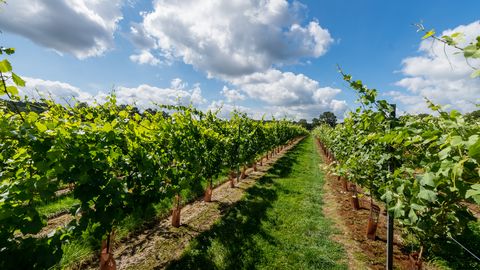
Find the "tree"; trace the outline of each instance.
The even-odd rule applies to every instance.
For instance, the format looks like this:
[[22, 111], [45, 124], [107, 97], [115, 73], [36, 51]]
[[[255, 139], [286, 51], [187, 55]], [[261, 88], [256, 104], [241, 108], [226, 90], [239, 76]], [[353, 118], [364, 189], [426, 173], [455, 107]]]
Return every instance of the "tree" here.
[[300, 119], [298, 122], [299, 125], [306, 129], [308, 129], [308, 124], [306, 119]]
[[430, 114], [425, 113], [421, 113], [416, 115], [420, 118], [424, 118], [430, 116]]
[[323, 124], [327, 124], [333, 127], [336, 125], [337, 119], [334, 113], [327, 111], [320, 115], [319, 120], [319, 122]]
[[149, 114], [154, 115], [158, 112], [157, 111], [156, 109], [148, 108], [143, 112], [144, 115], [148, 113]]
[[473, 121], [478, 120], [476, 121], [480, 120], [480, 110], [476, 110], [474, 111], [473, 111], [469, 113], [465, 114], [465, 118], [469, 121]]

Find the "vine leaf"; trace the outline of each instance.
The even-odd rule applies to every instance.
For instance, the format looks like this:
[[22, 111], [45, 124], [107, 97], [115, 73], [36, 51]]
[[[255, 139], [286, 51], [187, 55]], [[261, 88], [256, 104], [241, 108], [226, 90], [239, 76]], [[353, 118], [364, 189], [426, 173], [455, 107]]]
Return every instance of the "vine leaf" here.
[[48, 129], [47, 126], [40, 122], [35, 122], [35, 126], [37, 127], [40, 132], [44, 132]]
[[422, 186], [428, 186], [435, 187], [435, 184], [433, 180], [434, 176], [434, 174], [430, 172], [426, 173], [425, 173], [421, 179], [420, 182]]
[[422, 39], [426, 39], [434, 35], [435, 35], [435, 31], [436, 30], [432, 29], [426, 33], [422, 38]]
[[475, 200], [475, 202], [480, 204], [480, 184], [476, 184], [471, 186], [472, 189], [468, 190], [466, 193], [465, 198], [467, 198], [467, 199], [471, 197]]
[[479, 77], [480, 75], [480, 69], [478, 70], [477, 70], [471, 73], [470, 77], [473, 78]]
[[480, 162], [480, 140], [477, 140], [477, 142], [470, 146], [468, 150], [469, 152], [469, 156], [470, 156], [478, 161], [476, 162]]
[[435, 202], [437, 200], [437, 196], [435, 192], [431, 190], [426, 189], [422, 187], [420, 190], [419, 194], [418, 192], [418, 197], [427, 201], [431, 202]]
[[408, 216], [412, 223], [414, 223], [418, 221], [418, 217], [415, 212], [414, 209], [410, 209], [409, 214]]
[[18, 89], [14, 86], [7, 86], [6, 88], [6, 92], [11, 95], [13, 96], [17, 96], [18, 94]]
[[480, 58], [480, 54], [479, 51], [476, 46], [476, 45], [471, 44], [473, 45], [466, 46], [464, 49], [464, 57], [467, 58]]
[[0, 62], [0, 72], [10, 72], [12, 69], [12, 67], [9, 61], [5, 59]]
[[23, 86], [25, 86], [25, 82], [21, 77], [16, 74], [12, 72], [12, 79], [17, 86], [25, 87]]

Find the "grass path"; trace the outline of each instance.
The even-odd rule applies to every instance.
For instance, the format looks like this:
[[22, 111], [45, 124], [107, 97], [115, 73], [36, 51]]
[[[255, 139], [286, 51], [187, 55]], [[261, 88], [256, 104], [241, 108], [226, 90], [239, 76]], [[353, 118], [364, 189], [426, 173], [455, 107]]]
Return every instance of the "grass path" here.
[[331, 236], [334, 232], [333, 223], [325, 218], [322, 212], [322, 188], [324, 181], [323, 175], [318, 166], [320, 159], [313, 141], [312, 137], [308, 137], [276, 163], [265, 176], [258, 180], [256, 184], [246, 191], [245, 197], [208, 231], [201, 234], [193, 241], [181, 259], [172, 263], [167, 269], [347, 269], [345, 253], [340, 245], [331, 240]]

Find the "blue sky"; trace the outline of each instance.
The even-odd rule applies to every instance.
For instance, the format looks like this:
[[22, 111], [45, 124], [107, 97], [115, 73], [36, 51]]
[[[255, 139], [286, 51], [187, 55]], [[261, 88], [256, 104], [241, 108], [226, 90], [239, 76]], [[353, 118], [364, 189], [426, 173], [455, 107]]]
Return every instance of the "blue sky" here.
[[0, 13], [1, 45], [16, 48], [17, 53], [9, 58], [17, 72], [27, 79], [27, 86], [22, 93], [35, 96], [33, 89], [44, 94], [48, 93], [55, 98], [74, 96], [83, 101], [99, 100], [114, 87], [121, 103], [134, 103], [143, 108], [153, 106], [152, 101], [162, 103], [191, 103], [205, 110], [222, 106], [224, 116], [235, 107], [248, 112], [253, 117], [270, 116], [312, 119], [325, 111], [333, 111], [341, 118], [345, 111], [356, 106], [353, 91], [347, 88], [336, 70], [336, 64], [371, 87], [379, 89], [383, 98], [398, 104], [401, 113], [428, 112], [422, 97], [464, 112], [473, 110], [480, 97], [480, 79], [470, 79], [468, 67], [455, 51], [448, 49], [445, 55], [442, 45], [423, 41], [412, 24], [421, 21], [429, 28], [435, 28], [439, 34], [448, 30], [465, 32], [465, 44], [473, 37], [480, 35], [480, 2], [474, 0], [456, 1], [345, 1], [295, 1], [275, 0], [267, 1], [119, 0], [106, 1], [84, 0], [51, 1], [47, 0], [11, 0]]

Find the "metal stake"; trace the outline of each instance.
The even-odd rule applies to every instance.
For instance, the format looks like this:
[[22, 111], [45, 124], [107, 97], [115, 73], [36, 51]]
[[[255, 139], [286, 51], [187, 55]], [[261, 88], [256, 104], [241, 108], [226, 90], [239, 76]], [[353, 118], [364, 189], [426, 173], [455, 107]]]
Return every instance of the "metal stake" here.
[[[386, 269], [388, 270], [392, 270], [393, 268], [393, 253], [394, 231], [394, 218], [392, 214], [388, 209], [388, 204], [387, 207], [387, 242], [387, 252]], [[390, 127], [392, 130], [393, 126], [393, 121], [395, 120], [396, 116], [396, 105], [394, 104], [389, 104], [391, 105], [393, 109], [390, 113], [390, 118], [389, 116], [390, 123]], [[394, 165], [395, 167], [394, 161], [392, 156], [390, 159], [389, 166], [389, 170], [392, 174], [395, 170]], [[389, 152], [393, 154], [393, 150], [391, 146], [389, 146]]]

